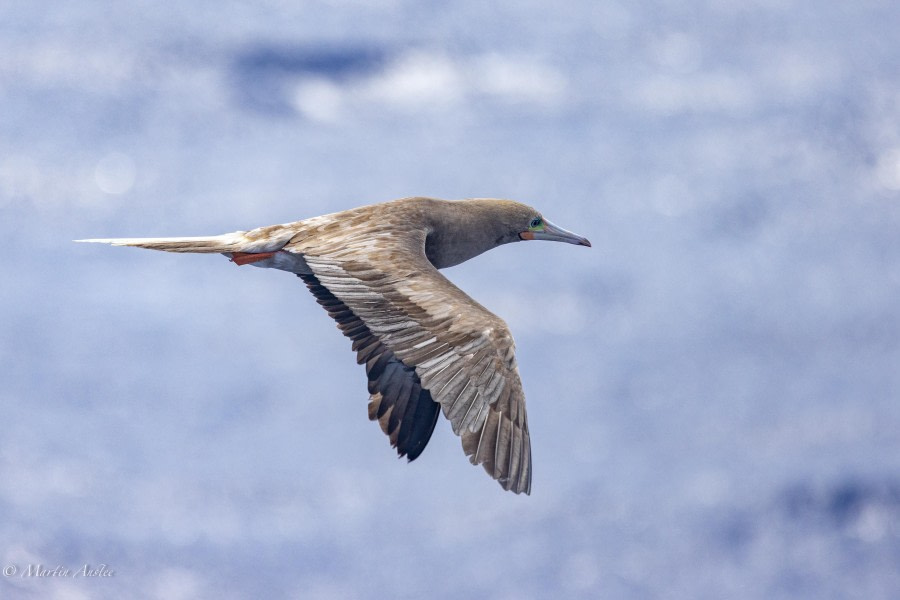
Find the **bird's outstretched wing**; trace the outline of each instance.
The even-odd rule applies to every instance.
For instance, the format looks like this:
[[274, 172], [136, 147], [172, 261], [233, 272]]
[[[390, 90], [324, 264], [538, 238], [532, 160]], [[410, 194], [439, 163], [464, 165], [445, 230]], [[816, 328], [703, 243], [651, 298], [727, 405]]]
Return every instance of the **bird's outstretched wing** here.
[[360, 362], [366, 364], [369, 381], [371, 419], [377, 418], [399, 453], [413, 459], [421, 452], [433, 431], [438, 405], [462, 441], [463, 449], [473, 464], [480, 464], [505, 490], [530, 493], [532, 466], [524, 395], [516, 364], [513, 339], [505, 323], [446, 279], [425, 257], [425, 232], [409, 229], [400, 236], [395, 229], [390, 236], [356, 235], [346, 222], [333, 244], [323, 243], [321, 236], [308, 246], [300, 235], [283, 249], [301, 254], [313, 275], [301, 275], [319, 301], [353, 342]]

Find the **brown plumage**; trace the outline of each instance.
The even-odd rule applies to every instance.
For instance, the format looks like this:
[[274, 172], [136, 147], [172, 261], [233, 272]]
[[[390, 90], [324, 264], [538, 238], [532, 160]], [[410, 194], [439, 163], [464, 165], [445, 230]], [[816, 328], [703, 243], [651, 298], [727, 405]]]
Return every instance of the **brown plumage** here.
[[479, 464], [507, 490], [529, 493], [531, 484], [531, 451], [523, 391], [515, 360], [513, 339], [505, 322], [476, 302], [439, 273], [438, 269], [458, 264], [498, 245], [525, 239], [543, 239], [589, 246], [588, 240], [552, 225], [530, 206], [506, 200], [486, 199], [452, 201], [424, 198], [407, 198], [285, 224], [211, 237], [83, 240], [177, 252], [223, 253], [237, 263], [284, 270], [297, 274], [353, 344], [359, 363], [365, 365], [368, 381], [370, 419], [377, 420], [399, 454], [413, 461], [423, 450], [431, 436], [440, 411], [449, 420], [472, 464]]

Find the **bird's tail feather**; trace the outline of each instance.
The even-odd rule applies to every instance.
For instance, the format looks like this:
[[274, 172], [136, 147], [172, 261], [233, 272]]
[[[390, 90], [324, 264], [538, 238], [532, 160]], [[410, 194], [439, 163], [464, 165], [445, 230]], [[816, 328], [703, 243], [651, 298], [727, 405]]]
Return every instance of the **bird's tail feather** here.
[[240, 239], [234, 234], [226, 234], [218, 236], [183, 237], [153, 238], [119, 238], [74, 240], [77, 242], [104, 243], [116, 246], [128, 246], [172, 252], [195, 253], [216, 253], [236, 251], [240, 243]]
[[116, 246], [128, 246], [172, 252], [189, 253], [233, 253], [238, 252], [253, 253], [268, 252], [280, 250], [290, 239], [295, 232], [287, 226], [273, 226], [249, 231], [241, 231], [214, 236], [147, 238], [115, 238], [74, 240], [78, 242], [104, 243]]

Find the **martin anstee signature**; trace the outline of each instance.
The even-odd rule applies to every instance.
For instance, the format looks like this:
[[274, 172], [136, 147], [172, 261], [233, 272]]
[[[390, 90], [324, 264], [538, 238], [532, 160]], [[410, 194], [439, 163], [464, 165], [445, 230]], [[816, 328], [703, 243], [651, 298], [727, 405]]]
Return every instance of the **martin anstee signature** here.
[[82, 577], [111, 577], [116, 574], [108, 565], [104, 564], [93, 566], [86, 563], [82, 566], [76, 569], [65, 567], [58, 565], [51, 567], [39, 563], [37, 564], [29, 564], [23, 567], [11, 564], [6, 566], [3, 570], [3, 576], [8, 577], [36, 578], [65, 577], [75, 578]]

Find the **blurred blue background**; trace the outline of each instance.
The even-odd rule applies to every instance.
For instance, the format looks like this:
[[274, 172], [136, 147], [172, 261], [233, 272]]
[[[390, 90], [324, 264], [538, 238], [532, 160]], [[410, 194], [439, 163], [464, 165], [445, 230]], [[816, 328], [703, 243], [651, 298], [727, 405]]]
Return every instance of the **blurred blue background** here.
[[[2, 578], [0, 596], [14, 598], [618, 598], [897, 598], [900, 591], [900, 49], [900, 10], [889, 0], [811, 3], [761, 0], [452, 3], [328, 1], [290, 2], [4, 2], [0, 8], [0, 225], [5, 247], [0, 267], [0, 567], [110, 565], [112, 578]], [[213, 234], [289, 221], [409, 195], [510, 197], [537, 206], [554, 222], [591, 238], [593, 249], [539, 243], [506, 245], [445, 274], [508, 322], [517, 339], [535, 456], [533, 496], [514, 497], [469, 464], [444, 420], [419, 461], [399, 462], [379, 428], [366, 419], [365, 375], [334, 325], [296, 278], [283, 273], [232, 266], [223, 257], [178, 255], [70, 243], [88, 237]]]

